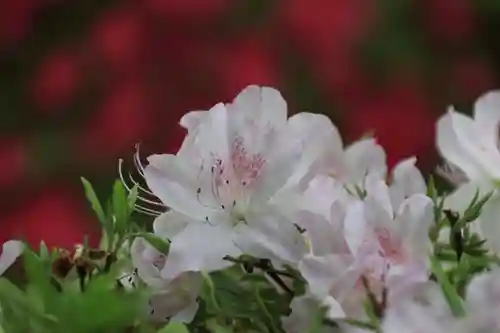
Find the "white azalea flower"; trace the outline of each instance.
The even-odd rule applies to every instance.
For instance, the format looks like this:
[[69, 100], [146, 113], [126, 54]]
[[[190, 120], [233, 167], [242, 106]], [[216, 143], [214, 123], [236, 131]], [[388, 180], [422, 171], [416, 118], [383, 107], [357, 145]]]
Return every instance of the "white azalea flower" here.
[[131, 251], [132, 263], [136, 269], [136, 273], [140, 279], [146, 283], [153, 291], [153, 295], [150, 300], [149, 307], [149, 315], [152, 320], [161, 322], [168, 321], [177, 321], [189, 323], [194, 317], [198, 309], [197, 299], [201, 286], [202, 278], [200, 273], [192, 272], [185, 272], [176, 277], [171, 280], [162, 279], [160, 272], [168, 258], [153, 247], [142, 237], [137, 237], [132, 244]]
[[0, 277], [17, 259], [17, 258], [21, 256], [24, 250], [24, 245], [21, 241], [15, 240], [10, 240], [3, 243], [2, 252], [0, 255]]
[[199, 111], [185, 116], [181, 122], [189, 132], [179, 152], [175, 155], [154, 155], [149, 157], [149, 164], [145, 169], [145, 177], [150, 189], [166, 206], [186, 216], [187, 225], [183, 231], [171, 238], [169, 259], [162, 271], [163, 278], [171, 278], [186, 270], [199, 271], [219, 270], [231, 264], [222, 258], [227, 255], [237, 256], [244, 252], [256, 256], [266, 256], [277, 264], [298, 262], [305, 248], [303, 239], [291, 221], [267, 204], [277, 191], [284, 186], [302, 162], [301, 155], [304, 150], [303, 137], [293, 136], [288, 124], [296, 117], [307, 119], [308, 115], [300, 114], [287, 120], [286, 102], [275, 89], [251, 86], [238, 95], [231, 105], [218, 104], [208, 111]]
[[439, 308], [432, 304], [423, 304], [409, 299], [392, 307], [389, 307], [382, 324], [382, 333], [437, 333], [456, 332], [467, 333], [460, 320], [453, 318], [451, 314], [441, 316], [440, 314], [447, 312], [447, 304], [441, 303]]
[[[366, 200], [353, 202], [343, 209], [341, 205], [332, 205], [332, 214], [329, 220], [309, 214], [307, 221], [301, 222], [310, 238], [312, 252], [301, 261], [299, 268], [309, 285], [311, 293], [324, 303], [331, 305], [330, 318], [342, 318], [346, 316], [358, 316], [362, 314], [362, 304], [367, 294], [362, 282], [362, 276], [369, 284], [370, 290], [384, 303], [384, 294], [387, 289], [389, 302], [394, 302], [428, 279], [427, 258], [430, 244], [427, 235], [428, 229], [433, 221], [432, 200], [421, 194], [415, 194], [404, 200], [398, 210], [392, 207], [389, 189], [385, 183], [374, 176], [368, 178], [366, 183], [367, 195]], [[338, 235], [343, 235], [343, 240]]]
[[[445, 160], [455, 169], [459, 169], [463, 172], [463, 176], [471, 182], [463, 184], [466, 188], [458, 188], [459, 193], [451, 201], [470, 201], [478, 189], [482, 192], [487, 192], [495, 188], [500, 178], [500, 152], [498, 148], [499, 135], [498, 130], [500, 119], [500, 92], [494, 91], [483, 95], [475, 102], [473, 118], [457, 112], [451, 106], [448, 112], [437, 121], [437, 146], [438, 150]], [[450, 203], [453, 208], [459, 205]]]
[[500, 310], [500, 269], [496, 268], [490, 272], [483, 273], [474, 277], [468, 286], [466, 292], [466, 300], [465, 305], [466, 307], [468, 332], [474, 333], [476, 332], [492, 333], [500, 331], [500, 318], [498, 314]]

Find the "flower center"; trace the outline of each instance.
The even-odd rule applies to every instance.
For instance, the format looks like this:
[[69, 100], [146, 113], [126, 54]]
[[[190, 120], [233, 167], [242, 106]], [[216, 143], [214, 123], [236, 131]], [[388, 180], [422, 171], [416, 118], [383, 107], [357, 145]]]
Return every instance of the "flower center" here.
[[[245, 222], [244, 214], [249, 204], [253, 186], [260, 176], [266, 161], [261, 153], [251, 153], [246, 150], [243, 139], [244, 138], [237, 136], [233, 142], [229, 156], [225, 157], [221, 157], [214, 154], [208, 165], [203, 164], [200, 169], [200, 175], [199, 180], [200, 186], [197, 190], [197, 196], [198, 200], [203, 206], [208, 207], [214, 210], [221, 210], [230, 214], [231, 218], [235, 225], [241, 222]], [[209, 169], [208, 174], [205, 172]]]

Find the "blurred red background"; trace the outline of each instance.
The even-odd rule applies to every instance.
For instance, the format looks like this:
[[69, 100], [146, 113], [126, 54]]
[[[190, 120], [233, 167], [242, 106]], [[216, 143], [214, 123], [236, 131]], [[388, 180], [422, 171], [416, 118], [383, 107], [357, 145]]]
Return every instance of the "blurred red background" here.
[[0, 242], [18, 236], [36, 245], [42, 238], [50, 245], [70, 247], [88, 233], [94, 243], [99, 238], [97, 223], [85, 201], [79, 178], [84, 175], [95, 185], [100, 197], [105, 198], [117, 173], [117, 158], [131, 156], [136, 141], [154, 152], [175, 151], [183, 135], [176, 122], [188, 110], [208, 108], [219, 101], [228, 101], [247, 84], [271, 85], [280, 89], [289, 103], [291, 112], [308, 111], [327, 113], [339, 127], [347, 141], [373, 130], [387, 151], [391, 165], [400, 158], [416, 155], [423, 170], [430, 171], [437, 161], [433, 137], [435, 119], [451, 103], [466, 108], [481, 93], [496, 86], [500, 73], [500, 45], [497, 41], [500, 6], [496, 0], [285, 0], [141, 0], [127, 1], [81, 0], [19, 0], [0, 2], [0, 188], [3, 194], [0, 204]]

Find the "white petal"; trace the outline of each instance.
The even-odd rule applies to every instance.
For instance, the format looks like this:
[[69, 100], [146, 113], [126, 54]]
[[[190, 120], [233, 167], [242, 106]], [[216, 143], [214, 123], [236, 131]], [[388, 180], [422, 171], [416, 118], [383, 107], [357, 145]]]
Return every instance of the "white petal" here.
[[428, 282], [430, 273], [427, 268], [424, 262], [416, 262], [414, 263], [408, 263], [400, 265], [393, 265], [389, 270], [386, 282], [388, 287], [389, 293], [388, 297], [389, 303], [393, 305], [400, 301], [409, 299], [409, 297], [413, 295]]
[[198, 304], [196, 300], [201, 288], [202, 280], [201, 274], [190, 272], [181, 275], [169, 283], [164, 289], [156, 290], [150, 300], [150, 318], [156, 321], [165, 321], [169, 318], [174, 321], [179, 322], [190, 322], [198, 309]]
[[191, 271], [211, 272], [225, 268], [231, 265], [231, 263], [222, 259], [227, 255], [237, 257], [242, 253], [235, 245], [232, 238], [232, 229], [224, 223], [213, 225], [206, 223], [201, 222], [197, 223], [191, 223], [180, 233], [171, 239], [168, 259], [160, 275], [166, 279], [172, 279], [182, 272]]
[[332, 296], [340, 302], [347, 296], [355, 285], [360, 275], [359, 272], [352, 269], [354, 261], [353, 257], [348, 255], [331, 255], [320, 257], [306, 255], [299, 265], [299, 270], [308, 283], [310, 291], [317, 299], [322, 300]]
[[470, 310], [480, 311], [489, 308], [498, 308], [500, 305], [500, 269], [496, 268], [491, 271], [483, 273], [474, 277], [468, 286], [466, 292], [466, 304]]
[[455, 211], [459, 213], [463, 213], [469, 206], [475, 196], [478, 192], [480, 198], [488, 193], [493, 190], [493, 188], [490, 183], [484, 184], [480, 184], [480, 183], [472, 181], [461, 185], [454, 191], [446, 197], [444, 202], [443, 209], [449, 209]]
[[[435, 315], [432, 308], [416, 304], [416, 303], [407, 302], [391, 308], [390, 306], [382, 325], [382, 331], [385, 333], [422, 333], [420, 332], [431, 333], [457, 332], [447, 325], [447, 321], [438, 320]], [[449, 322], [451, 322], [451, 318], [449, 318]]]
[[397, 209], [397, 207], [392, 208], [391, 199], [389, 188], [384, 180], [379, 179], [376, 174], [369, 174], [366, 178], [365, 184], [365, 188], [367, 195], [365, 199], [367, 205], [374, 209], [380, 210], [380, 214], [384, 215], [383, 219], [392, 218], [394, 214], [393, 209]]
[[[158, 269], [153, 265], [154, 259], [150, 258], [146, 258], [144, 253], [148, 247], [151, 252], [155, 249], [142, 237], [136, 237], [131, 245], [130, 252], [132, 264], [137, 270], [138, 275], [145, 283], [154, 288], [160, 288], [165, 286], [168, 283], [160, 277], [160, 273]], [[157, 253], [158, 257], [161, 254]]]
[[311, 326], [313, 322], [315, 314], [318, 310], [321, 303], [317, 301], [314, 297], [308, 294], [296, 297], [290, 302], [291, 313], [288, 317], [282, 318], [282, 323], [284, 330], [288, 333], [302, 333], [307, 331]]
[[226, 107], [221, 102], [210, 109], [207, 116], [197, 129], [196, 141], [196, 145], [204, 159], [207, 160], [212, 159], [214, 155], [224, 160], [229, 156], [228, 121], [228, 116]]
[[491, 142], [492, 145], [496, 146], [499, 139], [499, 132], [498, 134], [500, 119], [500, 91], [493, 91], [484, 94], [477, 99], [474, 108], [474, 119], [480, 129], [482, 137], [483, 135], [486, 141]]
[[399, 229], [399, 234], [403, 239], [403, 246], [410, 257], [414, 260], [424, 260], [428, 257], [429, 245], [430, 247], [428, 234], [429, 228], [434, 222], [433, 202], [430, 198], [422, 194], [415, 194], [404, 201], [400, 208], [395, 221], [394, 222], [394, 227]]
[[364, 241], [367, 230], [367, 223], [365, 217], [365, 208], [363, 202], [357, 201], [348, 206], [347, 209], [344, 226], [344, 233], [346, 242], [350, 250], [353, 254], [357, 254], [361, 247]]
[[255, 120], [256, 124], [260, 127], [264, 127], [268, 126], [275, 127], [280, 127], [285, 125], [287, 117], [287, 105], [280, 92], [275, 89], [268, 87], [261, 87], [254, 85], [250, 85], [241, 91], [231, 104], [227, 106], [230, 112], [239, 112], [250, 118]]
[[203, 120], [208, 114], [208, 111], [202, 110], [204, 111], [191, 111], [186, 114], [182, 117], [179, 124], [190, 132], [196, 128]]
[[281, 144], [278, 143], [270, 148], [268, 153], [266, 155], [266, 162], [259, 179], [257, 183], [255, 183], [254, 192], [255, 194], [252, 199], [258, 202], [265, 202], [277, 194], [280, 189], [282, 189], [297, 169], [300, 162], [300, 158], [302, 151], [302, 147], [289, 142]]
[[15, 240], [10, 240], [3, 243], [2, 252], [0, 255], [0, 276], [15, 262], [17, 258], [21, 256], [24, 250], [24, 245], [21, 241]]
[[334, 214], [332, 214], [332, 221], [328, 221], [321, 215], [306, 211], [299, 212], [296, 220], [299, 226], [305, 229], [310, 241], [310, 245], [312, 253], [317, 256], [321, 256], [330, 254], [341, 253], [345, 248], [343, 233], [343, 224], [345, 215], [345, 211], [343, 207], [338, 205], [334, 205]]
[[153, 155], [148, 158], [149, 162], [145, 169], [145, 178], [148, 186], [155, 195], [168, 207], [194, 219], [204, 220], [206, 216], [209, 216], [214, 211], [202, 205], [197, 198], [198, 185], [197, 180], [198, 168], [182, 158], [172, 155], [164, 154], [166, 155]]
[[331, 177], [324, 175], [316, 175], [310, 182], [307, 188], [301, 198], [301, 204], [303, 208], [314, 212], [319, 213], [328, 219], [331, 215], [331, 205], [335, 202], [346, 204], [353, 199], [348, 193], [342, 183]]
[[333, 297], [330, 296], [326, 298], [323, 301], [322, 305], [327, 307], [327, 311], [325, 315], [328, 319], [334, 320], [339, 319], [346, 318], [347, 316], [341, 304]]
[[182, 214], [172, 210], [171, 210], [164, 213], [156, 218], [153, 223], [153, 230], [156, 235], [166, 239], [172, 238], [176, 236], [186, 228], [188, 224], [193, 222], [195, 223], [199, 222], [188, 217]]
[[321, 172], [326, 173], [328, 172], [343, 173], [345, 169], [343, 162], [343, 147], [342, 140], [338, 131], [329, 118], [324, 115], [302, 112], [294, 115], [288, 121], [288, 130], [291, 140], [297, 140], [304, 143], [304, 149], [298, 169], [289, 181], [289, 184], [298, 184], [306, 176], [312, 172], [314, 173]]
[[170, 319], [170, 322], [174, 322], [189, 323], [193, 320], [199, 308], [199, 303], [197, 302], [192, 302], [190, 305], [180, 311], [174, 316]]
[[426, 183], [419, 169], [415, 166], [416, 158], [412, 157], [398, 163], [393, 170], [392, 175], [392, 182], [390, 188], [390, 190], [392, 205], [395, 209], [400, 206], [404, 199], [416, 193], [425, 194], [426, 192]]
[[473, 126], [473, 121], [468, 117], [461, 115], [450, 109], [447, 113], [440, 118], [437, 123], [436, 136], [437, 148], [440, 154], [446, 159], [463, 170], [469, 179], [476, 180], [487, 177], [483, 168], [478, 164], [477, 157], [473, 155], [474, 148], [470, 147], [472, 145], [467, 142], [472, 134], [467, 133]]
[[349, 181], [355, 183], [361, 182], [367, 174], [372, 173], [378, 175], [380, 179], [384, 178], [387, 172], [386, 155], [382, 147], [376, 143], [375, 139], [362, 139], [352, 144], [346, 148], [345, 153], [346, 164], [347, 164], [349, 175]]
[[481, 232], [485, 237], [487, 241], [486, 245], [496, 254], [499, 255], [500, 253], [500, 218], [499, 220], [500, 212], [500, 194], [496, 193], [483, 207], [481, 214], [479, 218], [479, 223]]
[[235, 243], [246, 253], [261, 258], [266, 258], [271, 260], [277, 266], [288, 264], [295, 266], [307, 251], [306, 243], [303, 237], [290, 220], [276, 212], [268, 211], [252, 214], [247, 219], [247, 224], [241, 223], [235, 228]]

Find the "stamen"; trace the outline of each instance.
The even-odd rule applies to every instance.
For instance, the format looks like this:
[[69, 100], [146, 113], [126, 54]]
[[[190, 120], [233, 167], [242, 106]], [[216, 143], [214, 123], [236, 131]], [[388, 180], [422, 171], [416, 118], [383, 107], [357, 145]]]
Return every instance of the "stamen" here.
[[[127, 173], [129, 181], [136, 186], [139, 192], [136, 200], [155, 206], [163, 208], [161, 209], [149, 208], [136, 202], [134, 209], [138, 212], [151, 216], [155, 217], [161, 215], [165, 211], [167, 207], [158, 201], [151, 200], [146, 198], [143, 194], [154, 196], [152, 192], [139, 184], [139, 182], [132, 177], [131, 173]], [[125, 178], [123, 168], [123, 159], [119, 159], [118, 168], [118, 173], [121, 181], [125, 188], [129, 193], [132, 191], [132, 187], [128, 183]], [[138, 167], [139, 175], [143, 173], [143, 169], [142, 165]]]
[[135, 144], [136, 152], [133, 157], [134, 163], [139, 173], [142, 177], [145, 177], [144, 168], [144, 167], [140, 159], [140, 143]]
[[[124, 178], [123, 173], [122, 167], [123, 161], [121, 158], [119, 161], [119, 173], [120, 179], [122, 183], [128, 192], [132, 192], [132, 189], [127, 183]], [[163, 204], [146, 199], [138, 195], [137, 199], [150, 204], [163, 206]], [[139, 185], [137, 190], [140, 190], [144, 188], [138, 184], [138, 182], [132, 177], [130, 173], [128, 173], [130, 179], [134, 185]], [[153, 195], [149, 190], [145, 190], [146, 193]]]

